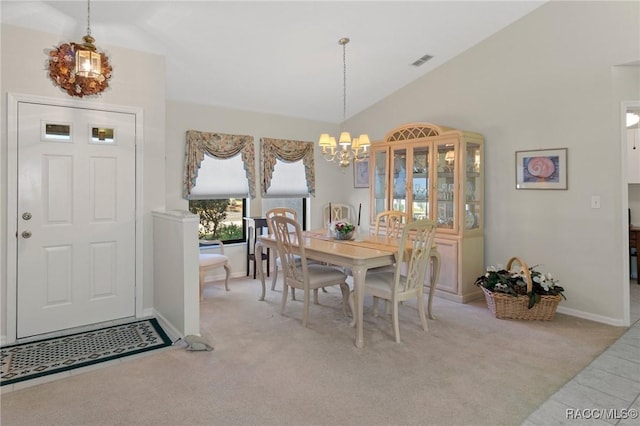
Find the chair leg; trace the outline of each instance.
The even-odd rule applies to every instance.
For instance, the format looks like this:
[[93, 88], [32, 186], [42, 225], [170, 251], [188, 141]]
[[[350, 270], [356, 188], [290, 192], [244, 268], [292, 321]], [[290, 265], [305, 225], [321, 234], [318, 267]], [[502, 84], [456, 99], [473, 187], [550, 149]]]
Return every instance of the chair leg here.
[[309, 310], [310, 300], [309, 288], [305, 288], [304, 295], [304, 305], [303, 316], [302, 325], [307, 328]]
[[319, 305], [318, 293], [318, 289], [314, 289], [314, 304]]
[[348, 302], [350, 309], [352, 313], [352, 320], [350, 324], [350, 327], [355, 327], [356, 323], [355, 304], [354, 299], [355, 295], [354, 290], [350, 290], [348, 298]]
[[[276, 264], [274, 267], [274, 268], [272, 284], [271, 289], [273, 292], [275, 289], [277, 280], [278, 272], [278, 268]], [[292, 287], [291, 290], [291, 300], [294, 301], [296, 300], [295, 295], [295, 288]]]
[[424, 302], [424, 298], [422, 292], [418, 297], [417, 301], [418, 307], [418, 311], [419, 315], [424, 331], [428, 331], [428, 325], [425, 314]]
[[278, 268], [277, 266], [278, 265], [274, 266], [273, 277], [271, 288], [272, 291], [274, 291], [276, 286], [277, 277], [278, 273]]
[[199, 290], [200, 297], [200, 301], [203, 301], [204, 299], [203, 295], [204, 283], [205, 271], [202, 269], [200, 269], [199, 274], [199, 284], [200, 292]]
[[230, 265], [226, 264], [225, 263], [224, 268], [226, 273], [225, 280], [225, 287], [226, 291], [229, 291], [228, 283], [231, 271]]
[[282, 296], [281, 305], [281, 315], [282, 313], [283, 315], [288, 296], [288, 286], [284, 281], [283, 284]]
[[[350, 293], [348, 285], [345, 283], [341, 283], [340, 286], [342, 293], [342, 297], [343, 297], [342, 301], [343, 311], [344, 315], [348, 317], [349, 315], [347, 311], [347, 307], [350, 307]], [[353, 317], [353, 310], [351, 310], [352, 314]]]
[[429, 293], [428, 297], [428, 301], [427, 310], [429, 319], [434, 320], [435, 318], [432, 312], [432, 302], [435, 291], [439, 278], [440, 272], [441, 260], [439, 255], [431, 256], [431, 265], [430, 276], [431, 276]]
[[396, 343], [400, 343], [399, 325], [398, 310], [398, 303], [396, 300], [392, 301], [393, 305], [393, 314], [392, 312], [393, 320], [394, 334]]

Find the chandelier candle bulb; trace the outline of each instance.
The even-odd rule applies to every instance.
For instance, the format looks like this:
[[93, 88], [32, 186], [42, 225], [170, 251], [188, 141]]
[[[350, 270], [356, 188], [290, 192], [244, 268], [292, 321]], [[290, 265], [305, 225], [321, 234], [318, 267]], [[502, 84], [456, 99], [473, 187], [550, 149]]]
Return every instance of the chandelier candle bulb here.
[[[321, 133], [318, 144], [322, 149], [322, 153], [326, 161], [336, 161], [341, 168], [348, 167], [351, 162], [362, 160], [368, 157], [368, 148], [371, 144], [367, 134], [361, 134], [360, 137], [352, 139], [348, 131], [341, 130], [337, 144], [335, 138], [326, 133]], [[346, 117], [346, 44], [350, 41], [349, 38], [343, 37], [337, 43], [343, 47], [343, 101], [342, 122], [341, 127], [345, 125]], [[337, 145], [340, 145], [341, 149], [337, 149]]]

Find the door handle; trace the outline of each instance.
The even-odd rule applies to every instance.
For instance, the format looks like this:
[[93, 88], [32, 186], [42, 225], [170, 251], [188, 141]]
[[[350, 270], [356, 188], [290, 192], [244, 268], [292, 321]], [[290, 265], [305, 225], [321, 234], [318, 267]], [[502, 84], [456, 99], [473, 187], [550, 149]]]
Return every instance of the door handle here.
[[22, 235], [23, 238], [27, 239], [31, 237], [32, 235], [33, 234], [29, 231], [25, 230], [26, 231], [23, 231], [21, 235]]
[[30, 220], [32, 218], [32, 214], [30, 212], [26, 212], [22, 214], [22, 218], [25, 220]]

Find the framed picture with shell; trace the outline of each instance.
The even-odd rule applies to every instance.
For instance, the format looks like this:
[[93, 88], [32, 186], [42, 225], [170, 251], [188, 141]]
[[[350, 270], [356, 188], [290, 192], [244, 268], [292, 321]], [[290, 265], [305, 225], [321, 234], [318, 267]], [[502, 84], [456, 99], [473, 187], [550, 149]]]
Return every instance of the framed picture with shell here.
[[567, 162], [568, 148], [551, 149], [522, 151], [516, 151], [516, 189], [557, 189], [564, 190], [568, 189], [567, 174]]

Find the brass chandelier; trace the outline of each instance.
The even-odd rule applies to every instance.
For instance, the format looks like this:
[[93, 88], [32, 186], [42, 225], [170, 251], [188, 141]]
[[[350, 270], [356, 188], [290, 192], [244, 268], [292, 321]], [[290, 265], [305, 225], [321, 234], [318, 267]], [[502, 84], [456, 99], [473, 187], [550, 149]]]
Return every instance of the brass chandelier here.
[[[368, 157], [369, 154], [368, 149], [370, 145], [370, 141], [367, 134], [362, 134], [358, 137], [352, 139], [349, 132], [342, 129], [337, 144], [335, 137], [331, 136], [327, 133], [320, 134], [319, 145], [322, 149], [323, 155], [327, 161], [336, 161], [340, 167], [348, 167], [352, 161], [360, 161]], [[346, 45], [351, 39], [344, 37], [337, 42], [343, 47], [343, 106], [342, 127], [346, 119]]]

